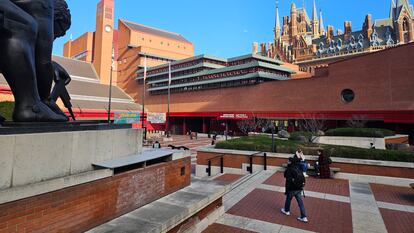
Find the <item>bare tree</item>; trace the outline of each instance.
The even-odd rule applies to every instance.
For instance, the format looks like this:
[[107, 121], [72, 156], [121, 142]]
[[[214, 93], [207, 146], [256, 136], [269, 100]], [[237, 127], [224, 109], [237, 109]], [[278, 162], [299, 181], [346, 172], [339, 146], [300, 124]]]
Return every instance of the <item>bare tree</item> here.
[[237, 124], [239, 128], [243, 133], [247, 134], [250, 132], [254, 132], [258, 129], [260, 128], [264, 128], [266, 130], [269, 128], [271, 123], [270, 120], [266, 119], [257, 118], [253, 118], [253, 119], [238, 121]]
[[326, 120], [323, 119], [326, 118], [322, 115], [318, 114], [307, 115], [301, 114], [300, 129], [308, 133], [306, 136], [309, 143], [310, 141], [312, 144], [321, 133], [322, 132], [326, 130]]
[[351, 119], [347, 120], [347, 125], [352, 128], [364, 128], [366, 125], [368, 121], [366, 115], [353, 115]]
[[256, 131], [257, 127], [256, 122], [255, 123], [254, 119], [248, 119], [250, 120], [246, 120], [238, 121], [237, 124], [239, 128], [244, 134], [248, 134], [250, 132]]

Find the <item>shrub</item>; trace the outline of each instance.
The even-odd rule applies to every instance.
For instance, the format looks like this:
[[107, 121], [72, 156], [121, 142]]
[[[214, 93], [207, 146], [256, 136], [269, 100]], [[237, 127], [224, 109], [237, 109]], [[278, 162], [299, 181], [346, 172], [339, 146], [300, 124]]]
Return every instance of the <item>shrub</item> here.
[[[366, 149], [346, 146], [328, 145], [320, 145], [316, 144], [309, 146], [290, 140], [275, 140], [278, 153], [284, 153], [293, 154], [299, 146], [303, 150], [304, 154], [311, 155], [317, 155], [317, 149], [323, 148], [328, 155], [335, 157], [362, 159], [375, 160], [393, 161], [408, 162], [414, 162], [414, 153], [403, 151], [388, 150]], [[262, 151], [267, 152], [271, 151], [271, 139], [266, 136], [252, 136], [248, 137], [243, 137], [231, 140], [218, 142], [215, 148], [226, 149], [257, 151]]]
[[304, 137], [308, 139], [310, 137], [312, 137], [312, 133], [303, 131], [295, 131], [297, 132], [292, 132], [290, 135], [289, 140], [298, 141], [302, 140], [301, 139], [301, 137]]
[[390, 150], [368, 149], [352, 147], [343, 146], [325, 145], [321, 145], [325, 150], [332, 151], [332, 157], [353, 158], [359, 159], [378, 160], [390, 161], [409, 162], [414, 162], [414, 153], [403, 151]]
[[387, 136], [391, 136], [395, 135], [395, 132], [390, 130], [385, 129], [371, 128], [336, 128], [338, 129], [333, 129], [329, 130], [324, 134], [327, 136], [340, 136], [361, 137], [368, 137], [379, 138], [383, 138]]
[[4, 102], [0, 102], [0, 115], [6, 118], [6, 120], [12, 120], [12, 115], [14, 106], [14, 102], [6, 101]]

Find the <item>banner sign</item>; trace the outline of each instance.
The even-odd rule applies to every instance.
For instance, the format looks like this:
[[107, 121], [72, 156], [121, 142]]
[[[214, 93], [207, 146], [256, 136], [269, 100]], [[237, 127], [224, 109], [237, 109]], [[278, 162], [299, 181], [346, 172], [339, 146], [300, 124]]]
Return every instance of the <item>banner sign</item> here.
[[148, 113], [148, 121], [154, 124], [162, 124], [166, 122], [166, 113]]
[[140, 123], [140, 113], [138, 112], [115, 112], [114, 115], [114, 123], [117, 124], [129, 124]]
[[225, 120], [246, 120], [251, 118], [246, 114], [223, 114], [219, 116], [218, 119]]

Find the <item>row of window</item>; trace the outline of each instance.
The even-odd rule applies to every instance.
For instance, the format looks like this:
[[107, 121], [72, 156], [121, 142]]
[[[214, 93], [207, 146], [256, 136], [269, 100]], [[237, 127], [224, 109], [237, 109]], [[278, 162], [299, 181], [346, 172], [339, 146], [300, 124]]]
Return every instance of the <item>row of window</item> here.
[[[211, 89], [226, 88], [242, 86], [252, 85], [264, 82], [265, 80], [258, 78], [251, 78], [253, 79], [240, 80], [225, 82], [209, 84], [205, 84], [201, 85], [186, 87], [176, 88], [170, 89], [171, 93], [188, 92], [193, 91], [206, 90]], [[160, 90], [158, 91], [151, 91], [150, 93], [153, 95], [159, 95], [168, 94], [168, 90]]]
[[[195, 82], [220, 78], [225, 78], [229, 77], [240, 76], [252, 73], [262, 72], [279, 76], [285, 77], [289, 77], [289, 74], [285, 72], [280, 71], [261, 67], [255, 67], [253, 68], [244, 69], [238, 70], [225, 72], [194, 77], [189, 78], [185, 79], [181, 79], [172, 81], [171, 85], [179, 84]], [[151, 88], [152, 87], [158, 87], [167, 86], [169, 82], [165, 81], [167, 82], [152, 84]]]
[[[177, 45], [177, 48], [183, 48], [185, 50], [188, 48], [185, 46]], [[170, 43], [166, 42], [168, 43], [164, 43], [162, 40], [160, 43], [162, 45], [166, 44], [164, 45], [169, 46], [170, 46]], [[145, 41], [145, 38], [143, 37], [140, 39], [143, 41]], [[152, 43], [152, 39], [147, 40], [150, 42], [148, 43]]]

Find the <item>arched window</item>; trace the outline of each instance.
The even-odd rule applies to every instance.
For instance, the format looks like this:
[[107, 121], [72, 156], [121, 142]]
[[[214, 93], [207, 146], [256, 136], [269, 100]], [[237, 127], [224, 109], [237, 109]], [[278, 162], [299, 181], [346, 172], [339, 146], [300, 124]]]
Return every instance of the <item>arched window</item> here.
[[408, 31], [409, 30], [409, 26], [408, 19], [406, 18], [404, 18], [403, 23], [403, 31]]

